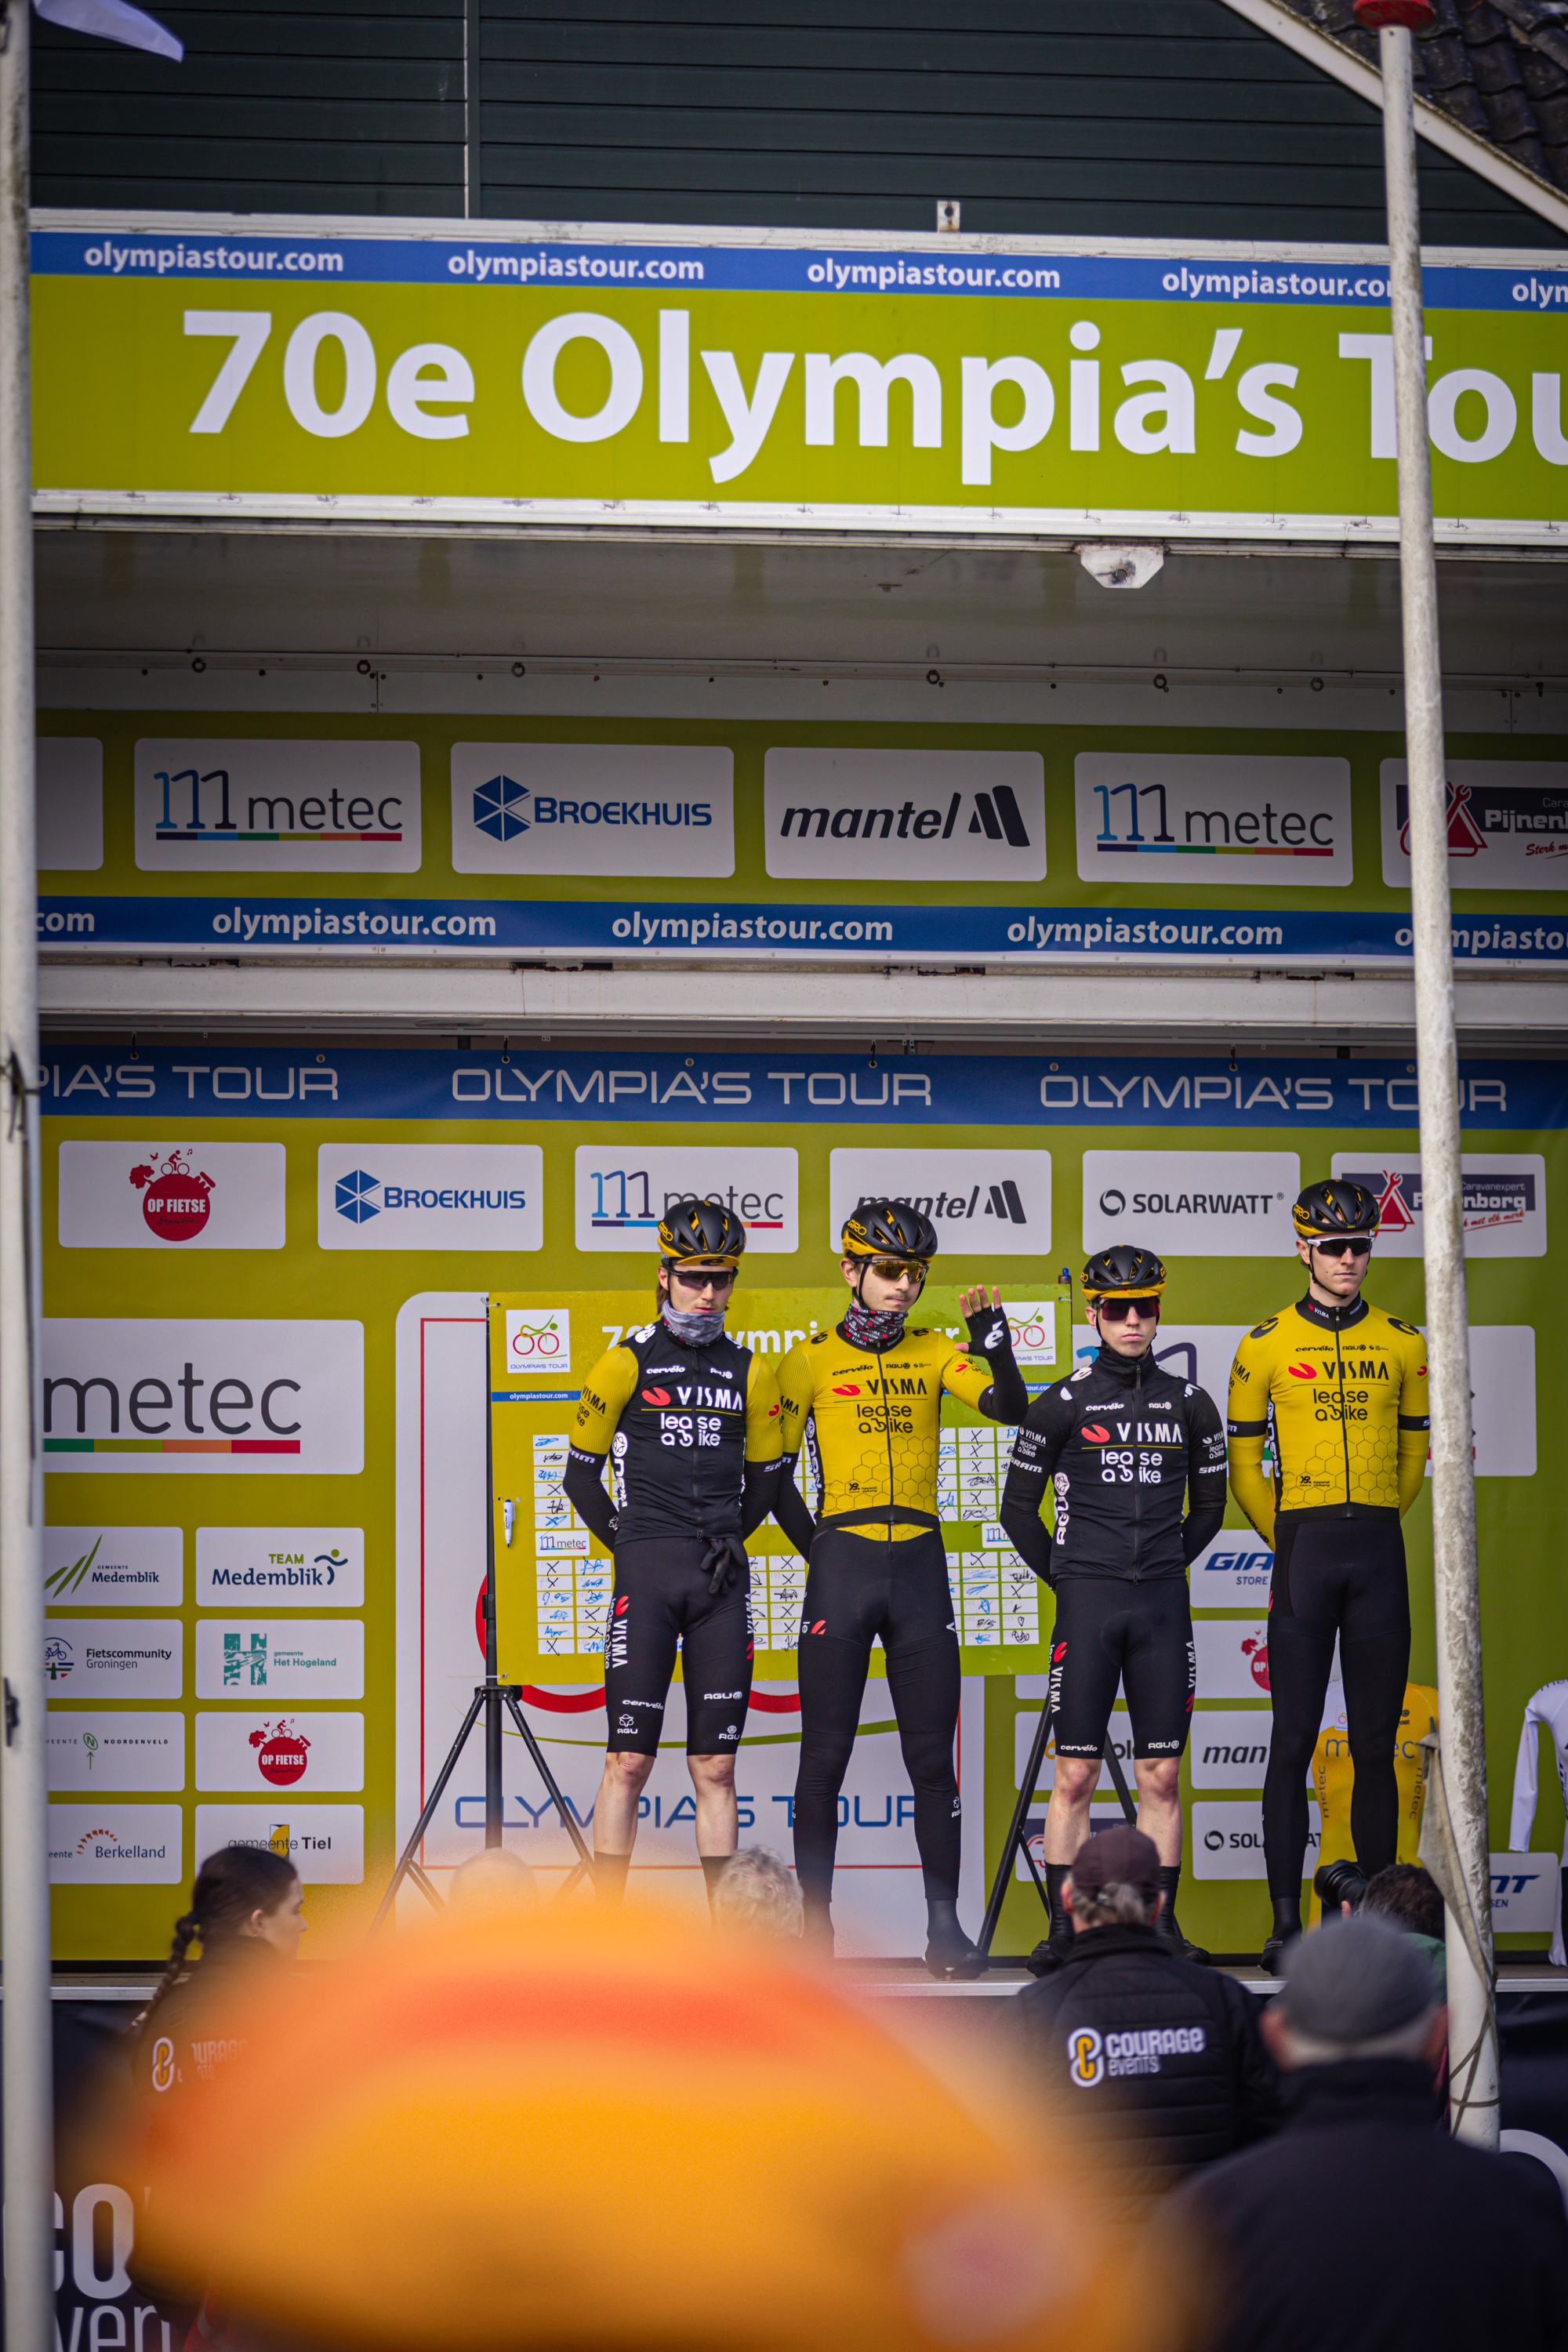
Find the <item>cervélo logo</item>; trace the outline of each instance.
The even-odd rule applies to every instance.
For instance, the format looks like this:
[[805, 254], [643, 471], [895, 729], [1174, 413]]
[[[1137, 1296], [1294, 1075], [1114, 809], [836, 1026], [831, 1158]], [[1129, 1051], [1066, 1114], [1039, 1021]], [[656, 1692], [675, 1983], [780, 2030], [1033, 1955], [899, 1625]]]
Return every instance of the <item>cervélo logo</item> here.
[[318, 1243], [325, 1249], [529, 1252], [542, 1247], [543, 1151], [538, 1145], [403, 1145], [377, 1148], [369, 1155], [363, 1145], [322, 1144], [318, 1154]]
[[59, 1146], [58, 1233], [62, 1247], [110, 1249], [279, 1249], [286, 1240], [286, 1149], [279, 1143], [205, 1143], [186, 1146], [171, 1139], [150, 1143], [66, 1140]]
[[1003, 880], [1016, 883], [1043, 880], [1047, 870], [1042, 756], [1032, 751], [900, 751], [801, 747], [768, 750], [764, 764], [764, 814], [767, 872], [780, 877], [855, 877], [859, 887], [885, 880]]
[[363, 1326], [351, 1321], [148, 1319], [47, 1318], [43, 1326], [43, 1449], [56, 1468], [121, 1471], [157, 1472], [356, 1475], [363, 1466]]
[[[1543, 1257], [1548, 1249], [1544, 1162], [1541, 1155], [1485, 1153], [1464, 1156], [1460, 1165], [1466, 1257]], [[1380, 1215], [1375, 1251], [1379, 1256], [1420, 1257], [1424, 1248], [1423, 1191], [1418, 1157], [1388, 1157], [1373, 1163], [1365, 1153], [1353, 1151], [1334, 1154], [1331, 1173], [1363, 1186], [1377, 1201]]]
[[726, 877], [733, 873], [733, 755], [725, 746], [517, 742], [454, 744], [451, 757], [452, 863], [458, 873]]

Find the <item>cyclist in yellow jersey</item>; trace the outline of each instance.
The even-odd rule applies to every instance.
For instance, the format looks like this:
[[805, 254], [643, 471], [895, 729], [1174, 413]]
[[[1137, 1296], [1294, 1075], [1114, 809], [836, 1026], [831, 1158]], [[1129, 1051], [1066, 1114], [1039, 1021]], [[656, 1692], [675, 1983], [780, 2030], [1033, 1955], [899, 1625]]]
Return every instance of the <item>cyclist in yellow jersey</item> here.
[[[1309, 1269], [1307, 1296], [1246, 1335], [1234, 1360], [1229, 1393], [1230, 1485], [1237, 1501], [1274, 1553], [1268, 1651], [1275, 1727], [1262, 1805], [1265, 1856], [1274, 1917], [1262, 1964], [1272, 1972], [1300, 1924], [1301, 1872], [1308, 1831], [1307, 1778], [1338, 1637], [1354, 1780], [1351, 1822], [1358, 1863], [1367, 1877], [1395, 1859], [1399, 1800], [1394, 1758], [1409, 1657], [1410, 1617], [1401, 1518], [1421, 1491], [1429, 1439], [1426, 1345], [1419, 1329], [1373, 1308], [1360, 1296], [1379, 1219], [1375, 1200], [1363, 1186], [1335, 1179], [1309, 1185], [1294, 1206], [1298, 1252]], [[1274, 1481], [1262, 1474], [1263, 1448], [1273, 1430]]]
[[[928, 1908], [927, 1966], [936, 1977], [977, 1975], [985, 1965], [957, 1920], [961, 1807], [952, 1757], [960, 1694], [959, 1646], [937, 1509], [940, 1415], [945, 1393], [1003, 1423], [1019, 1423], [1028, 1402], [998, 1294], [961, 1294], [973, 1354], [938, 1330], [905, 1328], [939, 1243], [930, 1218], [903, 1202], [865, 1202], [843, 1227], [841, 1271], [854, 1296], [842, 1323], [793, 1349], [780, 1370], [784, 1469], [775, 1517], [809, 1563], [799, 1646], [801, 1754], [794, 1811], [795, 1863], [811, 1932], [827, 1937], [840, 1789], [853, 1747], [874, 1639], [886, 1650], [888, 1684], [913, 1791], [913, 1822]], [[808, 1449], [817, 1482], [819, 1518], [814, 1520], [793, 1480], [801, 1450]]]
[[[1355, 1855], [1350, 1823], [1355, 1769], [1350, 1750], [1342, 1687], [1331, 1684], [1325, 1708], [1328, 1719], [1319, 1735], [1312, 1759], [1312, 1786], [1321, 1812], [1317, 1874]], [[1394, 1759], [1399, 1799], [1396, 1862], [1416, 1863], [1426, 1790], [1427, 1753], [1419, 1744], [1438, 1716], [1437, 1692], [1434, 1687], [1407, 1684]], [[1307, 1925], [1317, 1925], [1321, 1912], [1321, 1890], [1315, 1882], [1307, 1905]]]

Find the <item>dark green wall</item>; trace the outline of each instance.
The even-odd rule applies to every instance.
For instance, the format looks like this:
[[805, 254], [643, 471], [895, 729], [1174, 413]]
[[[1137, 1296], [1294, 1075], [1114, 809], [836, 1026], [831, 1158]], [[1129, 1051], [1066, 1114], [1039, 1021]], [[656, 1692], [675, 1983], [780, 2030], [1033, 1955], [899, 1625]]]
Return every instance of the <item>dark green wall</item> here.
[[[188, 46], [180, 68], [37, 24], [34, 190], [38, 204], [457, 216], [468, 210], [493, 217], [929, 231], [937, 198], [958, 197], [966, 232], [1375, 241], [1383, 227], [1380, 116], [1340, 85], [1213, 0], [976, 0], [956, 11], [944, 0], [774, 0], [764, 9], [702, 0], [384, 0], [371, 12], [328, 4], [280, 12], [232, 0], [200, 0], [162, 11]], [[1558, 247], [1568, 241], [1534, 214], [1423, 144], [1424, 228], [1428, 243]], [[478, 138], [465, 147], [466, 49], [477, 51]]]

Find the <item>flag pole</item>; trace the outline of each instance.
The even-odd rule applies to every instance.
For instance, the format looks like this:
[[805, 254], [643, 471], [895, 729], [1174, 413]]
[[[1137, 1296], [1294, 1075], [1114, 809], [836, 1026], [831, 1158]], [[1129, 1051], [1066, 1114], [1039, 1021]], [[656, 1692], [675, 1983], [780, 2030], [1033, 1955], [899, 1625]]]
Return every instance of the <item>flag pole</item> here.
[[1436, 19], [1430, 0], [1354, 0], [1358, 21], [1379, 34], [1397, 437], [1397, 472], [1426, 1332], [1431, 1380], [1431, 1454], [1441, 1776], [1458, 1869], [1452, 1895], [1469, 1913], [1447, 1907], [1451, 2128], [1458, 2137], [1495, 2148], [1499, 2136], [1499, 2060], [1494, 2008], [1487, 1782], [1460, 1146], [1460, 1090], [1454, 1008], [1445, 749], [1426, 387], [1411, 39]]
[[36, 927], [34, 629], [29, 400], [29, 12], [26, 0], [5, 0], [0, 21], [0, 1672], [4, 1677], [4, 1745], [0, 1748], [0, 1929], [3, 1933], [3, 2142], [5, 2206], [5, 2335], [13, 2352], [50, 2352], [55, 2340], [51, 1971], [44, 1655], [43, 1486], [37, 1433], [39, 1309], [37, 1104], [38, 1045]]

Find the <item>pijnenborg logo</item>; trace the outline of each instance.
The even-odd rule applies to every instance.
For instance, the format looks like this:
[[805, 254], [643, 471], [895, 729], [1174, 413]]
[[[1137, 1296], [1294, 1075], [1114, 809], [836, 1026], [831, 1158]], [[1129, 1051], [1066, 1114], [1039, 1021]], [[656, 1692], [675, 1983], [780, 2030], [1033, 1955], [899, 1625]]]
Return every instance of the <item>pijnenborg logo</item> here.
[[380, 1181], [362, 1170], [357, 1170], [336, 1181], [335, 1188], [335, 1205], [337, 1213], [355, 1223], [362, 1223], [380, 1213], [380, 1205], [369, 1197], [380, 1189]]
[[209, 1220], [215, 1181], [206, 1173], [192, 1173], [188, 1154], [174, 1149], [158, 1167], [156, 1150], [152, 1161], [136, 1164], [130, 1172], [129, 1181], [142, 1193], [142, 1216], [149, 1229], [163, 1240], [178, 1243], [191, 1239], [202, 1232]]
[[247, 1742], [257, 1752], [257, 1762], [262, 1777], [272, 1785], [286, 1787], [300, 1781], [307, 1768], [310, 1741], [285, 1719], [274, 1725], [263, 1725], [249, 1734]]
[[522, 811], [522, 803], [528, 797], [528, 788], [503, 773], [489, 780], [475, 790], [473, 796], [473, 819], [476, 828], [500, 843], [507, 843], [529, 829], [529, 820]]

